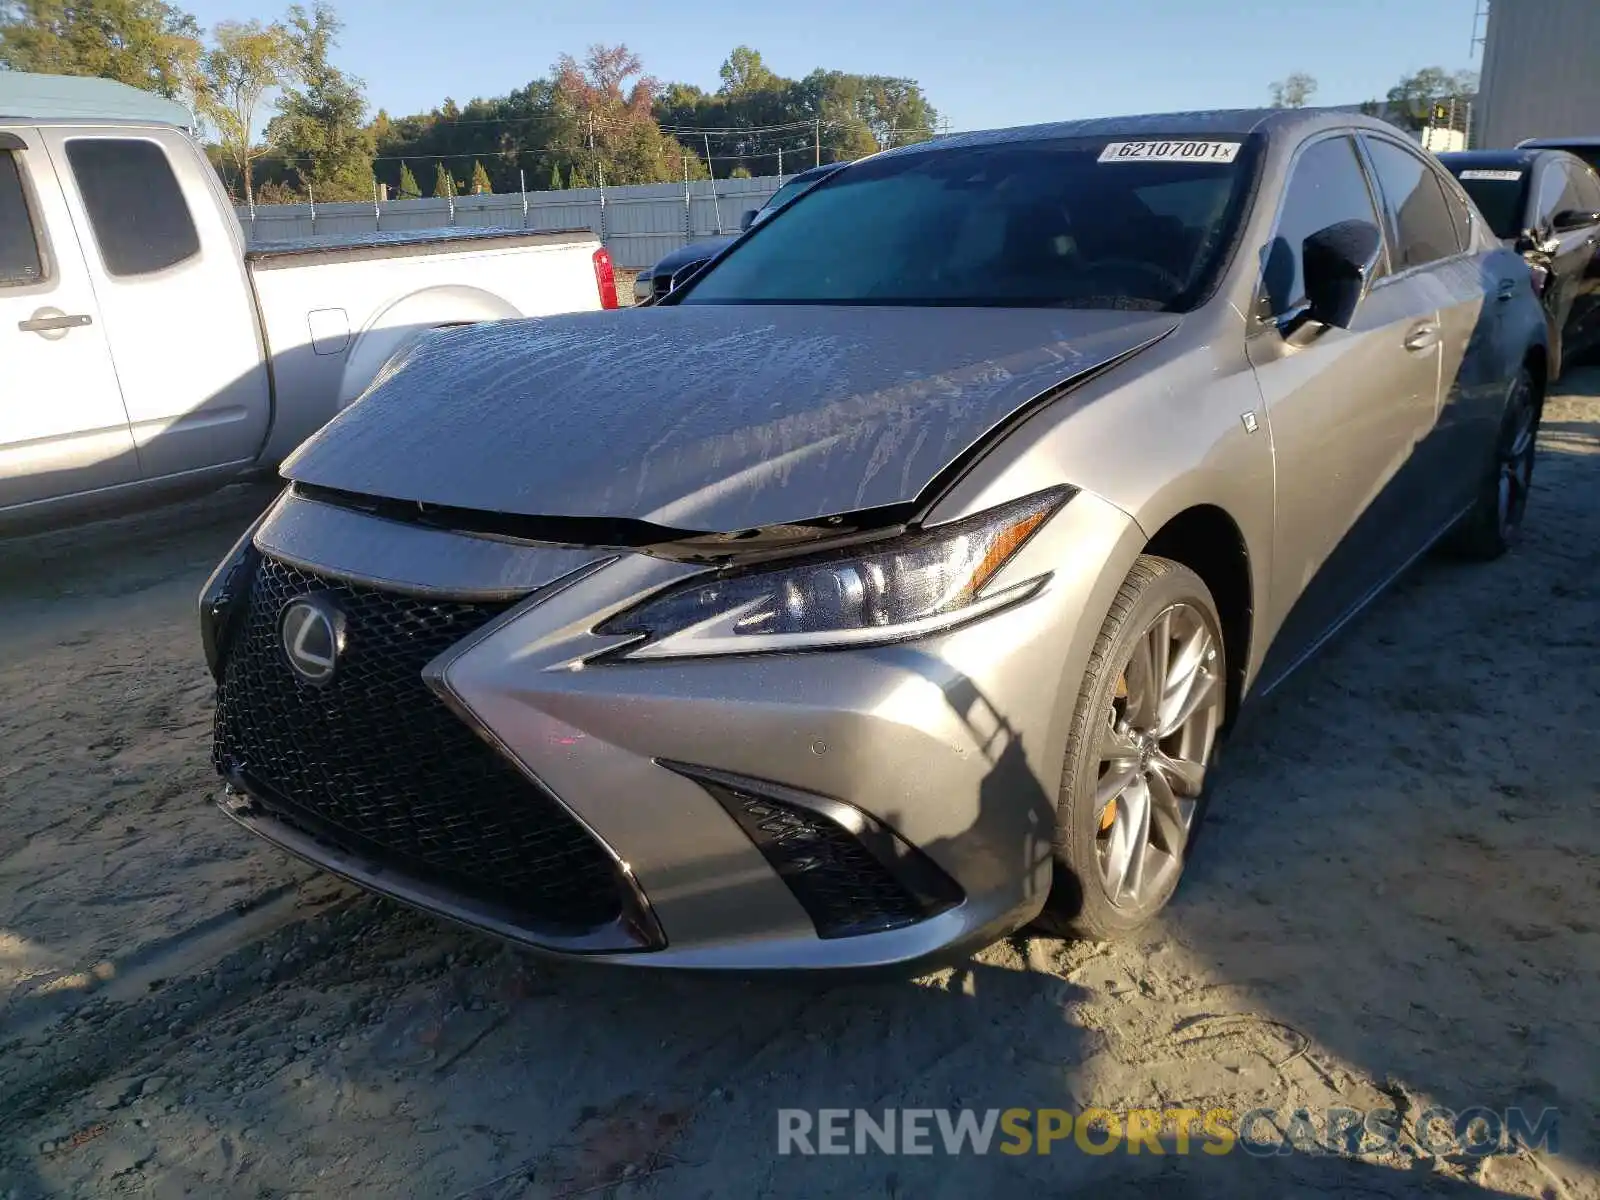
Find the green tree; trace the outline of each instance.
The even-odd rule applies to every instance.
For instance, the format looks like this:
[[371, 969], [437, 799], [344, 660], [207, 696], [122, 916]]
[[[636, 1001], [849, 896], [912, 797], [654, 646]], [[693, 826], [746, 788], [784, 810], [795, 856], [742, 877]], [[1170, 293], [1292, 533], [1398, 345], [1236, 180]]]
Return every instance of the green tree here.
[[1303, 108], [1309, 99], [1318, 89], [1317, 79], [1307, 73], [1296, 71], [1279, 81], [1273, 82], [1270, 86], [1273, 108]]
[[0, 0], [0, 66], [11, 70], [109, 78], [173, 98], [187, 91], [202, 51], [199, 29], [194, 17], [164, 0]]
[[491, 194], [493, 190], [490, 179], [487, 172], [480, 161], [474, 161], [471, 183], [471, 195], [484, 195]]
[[247, 22], [225, 21], [213, 27], [212, 46], [201, 57], [191, 85], [198, 113], [214, 133], [230, 165], [237, 170], [243, 181], [246, 204], [254, 204], [253, 165], [266, 149], [253, 140], [256, 115], [266, 91], [281, 84], [294, 69], [295, 53], [288, 29], [280, 23], [267, 24], [254, 20]]
[[443, 162], [439, 160], [436, 164], [436, 175], [432, 195], [436, 198], [443, 198], [459, 194], [452, 175], [448, 172]]
[[574, 163], [570, 168], [567, 187], [571, 189], [587, 188], [593, 186], [580, 165]]
[[782, 81], [765, 65], [759, 52], [741, 44], [732, 50], [718, 71], [723, 84], [719, 91], [720, 95], [737, 98], [775, 91], [780, 88]]
[[1450, 72], [1434, 65], [1403, 78], [1388, 94], [1388, 114], [1390, 118], [1413, 132], [1420, 131], [1429, 125], [1435, 105], [1464, 100], [1476, 95], [1478, 83], [1477, 73], [1465, 70]]
[[752, 173], [742, 163], [731, 170], [729, 178], [745, 179], [752, 178]]
[[565, 185], [562, 178], [561, 167], [558, 161], [551, 164], [551, 171], [549, 183], [549, 190], [564, 190]]
[[939, 117], [916, 81], [895, 76], [863, 75], [818, 69], [799, 81], [782, 78], [767, 68], [756, 51], [742, 45], [731, 52], [721, 69], [722, 87], [711, 96], [693, 85], [670, 84], [661, 89], [653, 111], [657, 120], [699, 151], [707, 138], [688, 132], [697, 129], [725, 131], [710, 135], [717, 175], [726, 176], [742, 169], [757, 175], [776, 172], [780, 150], [786, 172], [815, 161], [849, 160], [889, 147], [932, 138]]
[[402, 162], [400, 172], [398, 195], [400, 199], [414, 199], [421, 198], [421, 191], [414, 174], [408, 164]]
[[318, 0], [310, 10], [297, 4], [290, 8], [287, 26], [296, 85], [286, 87], [277, 104], [277, 114], [267, 127], [267, 140], [291, 161], [301, 186], [330, 201], [363, 200], [372, 196], [372, 163], [376, 146], [376, 131], [365, 124], [366, 102], [361, 81], [349, 76], [328, 61], [342, 25], [326, 0]]

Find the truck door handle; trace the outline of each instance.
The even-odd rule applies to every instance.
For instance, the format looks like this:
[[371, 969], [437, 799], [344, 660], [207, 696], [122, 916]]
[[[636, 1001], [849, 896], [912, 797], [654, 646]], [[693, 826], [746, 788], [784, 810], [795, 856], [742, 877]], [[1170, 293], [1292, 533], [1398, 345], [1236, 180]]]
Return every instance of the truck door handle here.
[[52, 309], [42, 309], [37, 311], [28, 319], [18, 322], [19, 331], [45, 334], [55, 332], [64, 332], [73, 328], [92, 325], [92, 317], [88, 314], [66, 314]]
[[1424, 323], [1413, 327], [1406, 337], [1403, 344], [1408, 351], [1418, 352], [1430, 349], [1438, 343], [1440, 330], [1437, 325], [1430, 323]]

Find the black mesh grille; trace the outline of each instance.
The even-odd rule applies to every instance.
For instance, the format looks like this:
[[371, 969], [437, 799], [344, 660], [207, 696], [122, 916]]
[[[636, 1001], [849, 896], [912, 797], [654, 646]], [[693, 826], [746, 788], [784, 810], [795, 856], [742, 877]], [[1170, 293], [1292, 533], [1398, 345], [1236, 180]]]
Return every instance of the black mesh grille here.
[[[473, 733], [425, 684], [420, 673], [426, 664], [507, 607], [416, 598], [323, 579], [269, 558], [263, 560], [250, 590], [249, 606], [225, 665], [215, 724], [215, 760], [219, 771], [239, 773], [281, 817], [324, 832], [394, 868], [509, 909], [531, 923], [562, 929], [589, 930], [613, 921], [621, 912], [621, 893], [612, 864], [602, 848], [557, 802]], [[320, 687], [304, 683], [286, 662], [277, 625], [285, 603], [310, 593], [325, 596], [345, 615], [345, 642], [334, 676]]]
[[820, 938], [836, 938], [881, 931], [907, 925], [931, 915], [929, 897], [918, 897], [847, 829], [815, 811], [701, 779], [702, 784], [723, 804], [783, 879], [812, 920]]

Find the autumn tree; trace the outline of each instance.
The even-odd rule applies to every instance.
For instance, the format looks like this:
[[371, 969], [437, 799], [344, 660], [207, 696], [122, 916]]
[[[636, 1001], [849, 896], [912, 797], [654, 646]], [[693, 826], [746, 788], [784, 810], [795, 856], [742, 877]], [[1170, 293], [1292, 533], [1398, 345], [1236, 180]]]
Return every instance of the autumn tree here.
[[653, 117], [653, 103], [660, 86], [657, 80], [643, 73], [641, 61], [625, 46], [593, 45], [581, 63], [565, 54], [555, 63], [552, 100], [556, 122], [554, 149], [576, 169], [582, 162], [586, 178], [592, 173], [594, 183], [622, 184], [660, 182], [682, 177], [686, 151], [674, 138], [664, 135]]
[[21, 71], [108, 78], [174, 98], [185, 94], [202, 52], [199, 29], [194, 17], [164, 0], [0, 0], [0, 67]]
[[488, 175], [482, 163], [474, 160], [470, 190], [472, 195], [487, 195], [492, 193], [493, 189]]
[[414, 199], [421, 198], [421, 191], [415, 176], [408, 164], [402, 163], [398, 188], [399, 199]]
[[286, 87], [277, 104], [277, 114], [267, 126], [267, 140], [291, 162], [301, 187], [332, 202], [370, 198], [373, 186], [372, 163], [376, 145], [376, 131], [365, 123], [366, 103], [362, 83], [331, 64], [329, 58], [342, 25], [326, 0], [318, 0], [310, 10], [298, 4], [289, 9], [287, 28], [294, 83]]
[[253, 164], [265, 150], [253, 139], [256, 116], [265, 93], [285, 80], [295, 68], [296, 53], [289, 29], [279, 22], [265, 24], [256, 19], [247, 22], [227, 21], [219, 23], [212, 31], [212, 45], [200, 58], [192, 84], [195, 105], [200, 116], [213, 131], [229, 164], [241, 174], [246, 203], [254, 205]]

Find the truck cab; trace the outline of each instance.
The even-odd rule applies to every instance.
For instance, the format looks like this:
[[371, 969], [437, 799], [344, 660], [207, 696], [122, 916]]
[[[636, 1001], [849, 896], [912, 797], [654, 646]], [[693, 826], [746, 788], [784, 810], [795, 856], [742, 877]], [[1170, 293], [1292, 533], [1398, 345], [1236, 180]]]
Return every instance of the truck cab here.
[[362, 392], [386, 361], [433, 327], [616, 306], [608, 255], [587, 229], [554, 234], [476, 229], [250, 248], [216, 172], [189, 131], [190, 115], [182, 105], [108, 80], [0, 73], [0, 530], [30, 529], [108, 514], [144, 502], [212, 487], [276, 463]]

